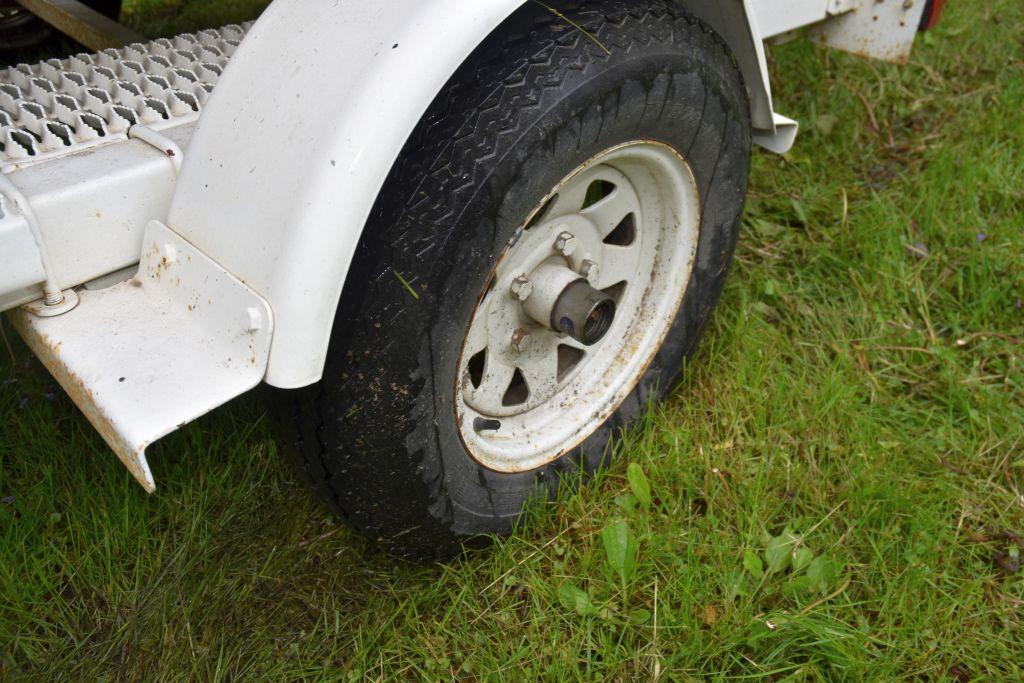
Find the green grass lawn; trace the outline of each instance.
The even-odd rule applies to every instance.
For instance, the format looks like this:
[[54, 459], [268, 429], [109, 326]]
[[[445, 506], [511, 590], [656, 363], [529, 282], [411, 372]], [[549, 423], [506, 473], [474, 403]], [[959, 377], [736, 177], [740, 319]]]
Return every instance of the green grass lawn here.
[[[274, 678], [496, 680], [767, 678], [773, 680], [1024, 680], [1024, 339], [1024, 5], [1018, 0], [950, 3], [945, 23], [920, 43], [909, 67], [880, 64], [798, 43], [771, 49], [778, 108], [804, 124], [795, 151], [783, 158], [756, 152], [749, 208], [732, 280], [699, 355], [670, 399], [620, 442], [620, 463], [583, 489], [539, 509], [514, 537], [446, 566], [415, 567], [386, 558], [326, 515], [276, 452], [259, 397], [245, 398], [172, 436], [149, 453], [160, 491], [147, 497], [5, 323], [9, 349], [0, 348], [0, 679]], [[129, 0], [125, 20], [152, 35], [251, 17], [264, 2]], [[636, 543], [635, 567], [610, 565], [602, 532], [626, 526]]]

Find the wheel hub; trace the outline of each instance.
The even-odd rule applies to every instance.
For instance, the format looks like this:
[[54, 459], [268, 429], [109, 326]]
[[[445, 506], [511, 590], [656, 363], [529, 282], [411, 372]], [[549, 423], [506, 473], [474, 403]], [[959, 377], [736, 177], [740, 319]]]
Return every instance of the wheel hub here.
[[[556, 259], [543, 263], [528, 276], [520, 276], [513, 284], [513, 295], [521, 300], [524, 312], [534, 321], [561, 336], [568, 336], [587, 346], [595, 345], [606, 335], [613, 323], [616, 309], [615, 300], [608, 294], [591, 286], [587, 278], [580, 272], [573, 270], [560, 260]], [[597, 273], [599, 266], [590, 260], [588, 272]]]
[[666, 144], [640, 140], [611, 148], [581, 166], [555, 187], [505, 249], [473, 315], [464, 341], [456, 390], [456, 417], [466, 449], [484, 466], [503, 472], [527, 471], [551, 462], [576, 446], [603, 423], [634, 388], [674, 320], [691, 273], [699, 229], [700, 210], [696, 184], [686, 161]]

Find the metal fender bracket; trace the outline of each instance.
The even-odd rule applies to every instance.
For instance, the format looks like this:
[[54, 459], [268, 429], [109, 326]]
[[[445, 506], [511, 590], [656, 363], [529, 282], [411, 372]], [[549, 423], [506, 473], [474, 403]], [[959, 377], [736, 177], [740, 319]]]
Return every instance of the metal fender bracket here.
[[810, 28], [808, 38], [813, 42], [855, 54], [905, 65], [909, 60], [914, 42], [926, 5], [926, 0], [875, 0], [871, 2], [864, 2], [853, 11], [835, 17]]
[[775, 112], [773, 115], [774, 131], [760, 130], [755, 129], [753, 135], [754, 142], [773, 153], [782, 154], [789, 152], [792, 148], [799, 130], [799, 123]]
[[156, 486], [144, 453], [149, 444], [256, 386], [265, 375], [273, 330], [272, 310], [264, 299], [163, 224], [153, 220], [146, 228], [140, 269], [134, 278], [100, 291], [79, 291], [80, 305], [65, 315], [42, 318], [23, 308], [12, 315], [20, 334], [144, 488], [152, 493]]

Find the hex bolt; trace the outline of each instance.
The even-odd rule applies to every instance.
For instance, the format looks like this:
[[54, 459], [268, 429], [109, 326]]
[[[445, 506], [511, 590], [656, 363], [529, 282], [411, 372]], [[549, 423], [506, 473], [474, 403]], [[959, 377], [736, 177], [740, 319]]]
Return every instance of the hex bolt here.
[[567, 257], [572, 255], [576, 251], [578, 244], [577, 238], [571, 232], [561, 232], [555, 242], [555, 249], [560, 253]]
[[592, 284], [595, 282], [599, 275], [600, 270], [598, 264], [588, 259], [583, 261], [578, 272]]
[[174, 264], [177, 260], [177, 251], [175, 246], [170, 243], [164, 243], [159, 250], [159, 254], [164, 265], [169, 265]]
[[242, 319], [244, 331], [247, 333], [254, 333], [259, 331], [262, 327], [262, 313], [257, 307], [247, 307], [243, 313]]
[[511, 350], [517, 355], [522, 354], [529, 350], [532, 340], [530, 332], [523, 328], [517, 328], [512, 336], [511, 343]]
[[533, 285], [529, 278], [525, 275], [519, 275], [512, 283], [510, 290], [512, 295], [517, 299], [524, 302], [533, 294]]

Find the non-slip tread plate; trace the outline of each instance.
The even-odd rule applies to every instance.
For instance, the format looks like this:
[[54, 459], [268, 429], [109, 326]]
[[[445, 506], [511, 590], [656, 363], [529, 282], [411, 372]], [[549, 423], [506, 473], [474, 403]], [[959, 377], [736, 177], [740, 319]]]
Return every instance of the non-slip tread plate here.
[[197, 117], [232, 55], [251, 26], [251, 22], [139, 43], [91, 54], [78, 54], [62, 60], [52, 59], [33, 65], [19, 64], [0, 71], [0, 163], [24, 163], [78, 151], [124, 132], [130, 125], [143, 124], [159, 129], [188, 122]]

